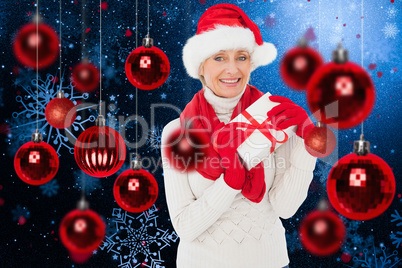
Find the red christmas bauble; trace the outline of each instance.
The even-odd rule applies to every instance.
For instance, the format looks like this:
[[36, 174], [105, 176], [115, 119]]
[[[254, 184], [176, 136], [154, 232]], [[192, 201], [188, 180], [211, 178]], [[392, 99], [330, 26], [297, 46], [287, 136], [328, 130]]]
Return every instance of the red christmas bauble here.
[[113, 190], [114, 196], [117, 203], [120, 207], [129, 212], [136, 213], [140, 213], [150, 208], [155, 202], [158, 196], [158, 185], [154, 177], [147, 171], [143, 169], [137, 170], [130, 169], [125, 171], [116, 179]]
[[87, 174], [96, 177], [106, 177], [111, 175], [118, 171], [124, 163], [126, 155], [126, 149], [124, 140], [118, 132], [111, 128], [106, 126], [101, 127], [97, 126], [93, 126], [84, 131], [77, 139], [74, 150], [75, 159], [79, 167]]
[[319, 114], [315, 115], [317, 119], [325, 124], [335, 128], [344, 129], [353, 127], [361, 123], [370, 113], [374, 105], [375, 95], [375, 91], [373, 83], [366, 71], [356, 64], [349, 62], [340, 64], [331, 62], [318, 69], [311, 78], [307, 87], [307, 100], [310, 110], [314, 113], [319, 110]]
[[74, 104], [70, 99], [66, 98], [60, 98], [56, 97], [49, 102], [46, 106], [45, 112], [45, 116], [48, 123], [52, 126], [58, 129], [63, 129], [68, 127], [72, 125], [76, 118], [76, 108]]
[[314, 157], [325, 157], [331, 154], [335, 148], [336, 144], [336, 138], [332, 130], [324, 126], [316, 126], [310, 130], [306, 134], [304, 140], [306, 150]]
[[106, 225], [101, 218], [97, 213], [89, 209], [85, 210], [80, 210], [76, 209], [68, 213], [63, 219], [60, 225], [59, 232], [61, 241], [66, 248], [71, 252], [82, 254], [88, 254], [93, 252], [100, 245], [103, 240], [105, 236]]
[[169, 75], [170, 70], [170, 66], [169, 61], [166, 55], [163, 51], [158, 48], [154, 46], [148, 48], [141, 46], [131, 52], [126, 61], [125, 65], [125, 69], [126, 75], [131, 84], [140, 89], [145, 90], [152, 90], [157, 88], [163, 84], [167, 79]]
[[329, 211], [313, 211], [305, 217], [301, 223], [300, 230], [300, 237], [302, 244], [306, 250], [315, 255], [320, 256], [327, 256], [333, 254], [339, 250], [344, 241], [346, 232], [345, 227], [341, 219], [336, 214]]
[[179, 128], [171, 133], [167, 140], [165, 148], [165, 154], [168, 159], [170, 164], [176, 169], [182, 171], [191, 171], [195, 170], [197, 164], [203, 163], [203, 159], [207, 154], [208, 147], [209, 141], [205, 134], [196, 130], [189, 129], [185, 128]]
[[319, 53], [313, 49], [308, 47], [295, 47], [288, 51], [284, 56], [280, 64], [280, 71], [283, 81], [291, 88], [298, 90], [305, 90], [310, 79], [316, 70], [324, 64], [323, 60]]
[[[29, 23], [21, 28], [17, 33], [13, 42], [13, 47], [14, 53], [18, 61], [26, 67], [35, 68], [45, 68], [55, 62], [59, 53], [59, 39], [55, 31], [48, 25], [40, 22], [37, 29], [37, 25], [33, 23]], [[37, 58], [37, 51], [38, 53], [38, 61]]]
[[59, 159], [57, 154], [53, 147], [47, 143], [42, 141], [37, 143], [30, 141], [21, 146], [17, 152], [14, 159], [14, 167], [16, 172], [20, 179], [29, 184], [34, 185], [41, 185], [46, 183], [53, 179], [57, 172], [59, 167]]
[[91, 92], [95, 90], [99, 85], [99, 77], [100, 79], [99, 71], [96, 67], [96, 66], [91, 63], [87, 62], [83, 62], [76, 65], [73, 70], [71, 79], [74, 84], [76, 89], [81, 92]]
[[341, 158], [334, 166], [330, 172], [327, 183], [327, 191], [329, 199], [333, 207], [342, 215], [353, 220], [367, 220], [375, 218], [384, 212], [391, 204], [394, 196], [396, 188], [394, 175], [386, 162], [376, 155], [370, 153], [364, 156], [360, 156], [354, 153], [352, 153]]
[[76, 263], [81, 264], [85, 263], [91, 258], [93, 254], [92, 252], [88, 253], [78, 253], [70, 251], [69, 254], [72, 261]]

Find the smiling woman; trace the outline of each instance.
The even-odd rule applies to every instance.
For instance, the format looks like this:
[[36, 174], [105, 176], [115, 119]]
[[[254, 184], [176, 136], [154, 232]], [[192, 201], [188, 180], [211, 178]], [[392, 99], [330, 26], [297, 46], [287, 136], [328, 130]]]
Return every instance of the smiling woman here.
[[[246, 139], [246, 132], [232, 127], [230, 121], [261, 97], [263, 93], [249, 84], [250, 74], [255, 68], [271, 63], [276, 57], [276, 49], [272, 44], [263, 42], [258, 26], [252, 22], [239, 7], [229, 4], [219, 4], [209, 8], [200, 18], [197, 28], [197, 34], [189, 39], [183, 49], [183, 59], [187, 72], [191, 77], [200, 79], [204, 86], [187, 105], [179, 118], [169, 123], [164, 129], [162, 135], [162, 154], [166, 199], [172, 224], [180, 239], [177, 256], [177, 268], [227, 268], [248, 267], [259, 268], [268, 267], [279, 268], [286, 267], [289, 262], [286, 246], [285, 231], [279, 218], [287, 218], [292, 217], [306, 197], [309, 185], [312, 179], [316, 160], [305, 149], [301, 133], [304, 128], [304, 123], [310, 124], [307, 113], [288, 99], [278, 96], [271, 101], [284, 102], [269, 111], [272, 123], [298, 125], [298, 132], [273, 153], [264, 157], [258, 165], [249, 171], [244, 167], [236, 152], [238, 146]], [[196, 144], [183, 143], [178, 138], [176, 145], [171, 139], [181, 126], [189, 128], [187, 121], [191, 122], [190, 130], [204, 134], [209, 138], [206, 156], [201, 159], [179, 159], [171, 154], [170, 146], [181, 146], [181, 150], [192, 153], [197, 151]], [[180, 171], [174, 168], [173, 158], [184, 163], [195, 163], [195, 171], [190, 171], [190, 167]]]

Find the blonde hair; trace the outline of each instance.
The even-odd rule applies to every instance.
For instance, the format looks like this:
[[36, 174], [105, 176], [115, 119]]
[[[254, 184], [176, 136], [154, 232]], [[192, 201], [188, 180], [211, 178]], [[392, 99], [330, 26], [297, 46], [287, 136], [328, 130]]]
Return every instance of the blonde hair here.
[[198, 72], [198, 77], [201, 82], [204, 88], [206, 86], [206, 82], [204, 76], [202, 75], [200, 75], [200, 73], [202, 69], [204, 66], [205, 61], [204, 61], [200, 64]]

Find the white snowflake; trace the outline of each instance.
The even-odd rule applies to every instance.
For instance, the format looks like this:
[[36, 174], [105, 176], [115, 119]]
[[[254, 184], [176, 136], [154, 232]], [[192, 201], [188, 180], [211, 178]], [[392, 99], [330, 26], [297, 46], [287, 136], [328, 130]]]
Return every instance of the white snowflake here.
[[384, 32], [386, 38], [391, 38], [395, 39], [395, 38], [399, 32], [399, 28], [398, 30], [396, 23], [389, 23], [387, 22], [385, 27], [381, 30]]
[[390, 7], [387, 12], [388, 16], [388, 18], [392, 19], [396, 17], [398, 11], [396, 11], [398, 10], [394, 8], [396, 7]]
[[161, 252], [164, 248], [169, 246], [177, 241], [178, 237], [174, 231], [164, 230], [158, 227], [157, 216], [158, 209], [154, 206], [137, 216], [133, 216], [119, 208], [115, 208], [112, 215], [116, 228], [116, 232], [109, 236], [107, 236], [99, 248], [108, 252], [111, 252], [113, 260], [120, 260], [118, 267], [125, 267], [129, 268], [136, 267], [163, 268], [162, 263], [165, 261], [161, 259]]
[[147, 145], [148, 143], [149, 147], [147, 147], [153, 151], [158, 151], [161, 147], [161, 139], [163, 128], [159, 126], [153, 126], [149, 131], [149, 138], [147, 141]]

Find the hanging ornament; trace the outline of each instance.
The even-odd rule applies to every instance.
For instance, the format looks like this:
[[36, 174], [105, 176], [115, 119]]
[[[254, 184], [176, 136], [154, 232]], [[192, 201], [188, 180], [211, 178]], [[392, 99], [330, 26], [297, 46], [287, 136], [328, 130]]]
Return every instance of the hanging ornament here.
[[303, 38], [298, 41], [298, 46], [288, 51], [284, 56], [280, 64], [280, 70], [281, 76], [286, 85], [296, 90], [305, 90], [307, 86], [308, 82], [316, 70], [324, 64], [323, 60], [319, 53], [312, 48], [308, 47], [307, 41]]
[[79, 167], [87, 174], [96, 177], [106, 177], [111, 175], [118, 171], [123, 164], [126, 156], [125, 142], [119, 133], [110, 127], [105, 126], [105, 120], [103, 116], [99, 115], [95, 123], [96, 125], [85, 130], [77, 139], [74, 150], [75, 159]]
[[32, 134], [32, 141], [26, 143], [20, 147], [15, 156], [14, 161], [14, 167], [17, 174], [21, 180], [31, 185], [41, 185], [46, 183], [53, 179], [57, 172], [59, 167], [59, 159], [57, 154], [53, 147], [42, 141], [42, 135], [37, 131]]
[[301, 242], [304, 248], [311, 253], [317, 256], [328, 256], [337, 252], [341, 247], [344, 241], [346, 232], [344, 224], [340, 217], [333, 212], [316, 210], [310, 213], [302, 220], [299, 233]]
[[71, 79], [74, 84], [75, 88], [76, 89], [81, 92], [85, 93], [86, 92], [91, 92], [98, 88], [99, 84], [99, 71], [94, 64], [90, 63], [86, 60], [84, 60], [84, 61], [78, 64], [73, 68], [72, 75]]
[[396, 191], [395, 179], [391, 169], [383, 159], [369, 152], [369, 142], [365, 141], [362, 133], [360, 140], [354, 142], [354, 152], [341, 158], [334, 166], [331, 170], [328, 178], [327, 189], [329, 199], [334, 208], [341, 214], [346, 217], [353, 220], [367, 220], [372, 219], [382, 214], [391, 204]]
[[317, 126], [316, 126], [306, 133], [304, 140], [306, 150], [314, 157], [325, 157], [331, 154], [335, 148], [336, 144], [336, 138], [333, 132], [328, 128], [324, 126], [321, 122], [317, 122]]
[[333, 62], [326, 64], [317, 70], [309, 81], [307, 88], [307, 100], [310, 110], [314, 113], [319, 110], [317, 119], [325, 124], [335, 128], [344, 129], [353, 127], [361, 123], [370, 113], [374, 105], [375, 95], [375, 91], [373, 83], [370, 77], [365, 70], [356, 64], [348, 61], [348, 52], [339, 45], [338, 49], [333, 51]]
[[141, 168], [141, 162], [138, 160], [134, 160], [130, 163], [131, 169], [125, 171], [116, 179], [113, 190], [115, 199], [118, 205], [125, 210], [132, 213], [140, 213], [149, 209], [155, 202], [158, 196], [158, 185], [154, 177], [147, 171]]
[[87, 208], [90, 206], [83, 198], [79, 203], [78, 208], [70, 212], [63, 218], [59, 228], [60, 240], [70, 253], [74, 253], [78, 261], [82, 261], [84, 257], [88, 258], [88, 255], [98, 248], [105, 236], [106, 225], [100, 216], [95, 212]]
[[[38, 29], [36, 23], [29, 23], [21, 28], [17, 33], [13, 42], [13, 51], [18, 61], [26, 67], [43, 69], [47, 67], [56, 61], [59, 51], [59, 39], [55, 31], [48, 25], [44, 23], [38, 23]], [[37, 58], [37, 51], [38, 53], [38, 61]]]
[[58, 129], [63, 129], [68, 127], [72, 125], [76, 118], [76, 108], [74, 104], [71, 100], [64, 97], [63, 91], [59, 91], [57, 94], [57, 97], [52, 100], [46, 105], [45, 114], [46, 119], [49, 124], [54, 127]]
[[188, 127], [181, 127], [171, 133], [167, 140], [165, 149], [165, 153], [171, 165], [176, 169], [180, 171], [191, 171], [195, 170], [197, 163], [203, 163], [202, 159], [207, 155], [208, 146], [209, 142], [208, 138], [202, 132], [192, 129]]
[[169, 75], [170, 69], [169, 61], [165, 53], [161, 50], [153, 45], [153, 39], [147, 34], [146, 38], [143, 39], [143, 46], [137, 48], [131, 52], [126, 61], [125, 68], [126, 75], [131, 84], [140, 89], [145, 90], [152, 90], [161, 86], [167, 79]]

